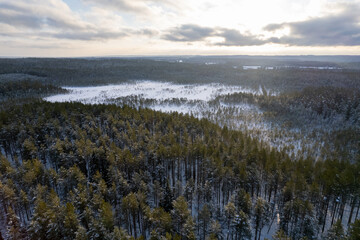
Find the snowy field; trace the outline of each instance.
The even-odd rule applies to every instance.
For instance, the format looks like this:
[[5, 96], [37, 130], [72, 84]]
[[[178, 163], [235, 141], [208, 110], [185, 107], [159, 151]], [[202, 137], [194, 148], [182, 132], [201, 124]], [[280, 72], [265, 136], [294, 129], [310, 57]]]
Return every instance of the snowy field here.
[[239, 104], [235, 106], [210, 106], [209, 101], [214, 100], [217, 96], [241, 92], [245, 93], [262, 94], [261, 88], [255, 91], [251, 89], [238, 86], [234, 86], [219, 84], [175, 84], [167, 82], [145, 81], [134, 81], [115, 85], [83, 87], [63, 87], [71, 93], [55, 95], [45, 98], [46, 101], [53, 102], [81, 102], [87, 104], [114, 104], [121, 105], [125, 104], [136, 107], [147, 107], [157, 111], [168, 112], [175, 112], [192, 114], [197, 117], [202, 118], [210, 112], [215, 113], [219, 108], [226, 109], [224, 108], [234, 107], [244, 112], [254, 111], [258, 112], [257, 107], [246, 104]]
[[238, 86], [233, 86], [218, 84], [196, 84], [192, 85], [188, 84], [175, 84], [167, 82], [143, 81], [135, 81], [116, 85], [112, 85], [88, 87], [63, 87], [71, 92], [70, 93], [57, 95], [46, 98], [45, 100], [52, 102], [60, 102], [79, 101], [85, 103], [107, 103], [109, 99], [115, 99], [120, 97], [135, 96], [139, 96], [145, 99], [152, 99], [161, 100], [177, 98], [182, 99], [192, 100], [209, 101], [220, 95], [231, 94], [231, 93], [242, 92], [257, 94], [262, 94], [261, 88], [257, 91], [256, 91]]

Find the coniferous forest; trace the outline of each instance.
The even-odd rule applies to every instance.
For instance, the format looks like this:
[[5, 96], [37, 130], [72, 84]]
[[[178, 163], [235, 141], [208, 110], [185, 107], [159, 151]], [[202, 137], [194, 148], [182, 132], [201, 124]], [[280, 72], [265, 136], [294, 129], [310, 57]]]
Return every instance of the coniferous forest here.
[[[359, 73], [348, 70], [343, 74], [336, 72], [345, 81], [336, 88], [311, 88], [292, 82], [292, 88], [302, 90], [285, 96], [257, 96], [249, 94], [233, 94], [217, 97], [216, 101], [238, 102], [245, 98], [247, 102], [254, 102], [263, 109], [271, 109], [271, 118], [289, 120], [296, 111], [300, 115], [309, 111], [317, 112], [317, 118], [328, 119], [335, 112], [343, 115], [346, 129], [336, 129], [344, 143], [351, 141], [351, 145], [341, 145], [323, 158], [316, 158], [310, 154], [293, 156], [283, 149], [274, 147], [246, 132], [203, 118], [199, 119], [190, 114], [160, 112], [139, 106], [134, 108], [124, 104], [85, 104], [77, 102], [53, 103], [42, 100], [44, 96], [68, 92], [53, 80], [41, 76], [40, 80], [8, 80], [1, 85], [0, 141], [0, 239], [203, 239], [334, 239], [360, 239], [360, 143], [358, 134], [359, 88], [346, 85], [357, 86]], [[325, 93], [320, 96], [316, 90]]]

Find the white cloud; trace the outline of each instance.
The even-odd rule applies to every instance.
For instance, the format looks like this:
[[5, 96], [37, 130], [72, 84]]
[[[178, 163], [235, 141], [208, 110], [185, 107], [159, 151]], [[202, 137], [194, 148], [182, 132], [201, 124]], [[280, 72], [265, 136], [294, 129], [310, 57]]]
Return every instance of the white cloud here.
[[[207, 0], [184, 0], [180, 1], [166, 0], [72, 0], [83, 4], [75, 4], [70, 6], [87, 6], [83, 9], [72, 9], [62, 0], [48, 0], [44, 1], [36, 0], [0, 0], [0, 42], [13, 43], [0, 46], [1, 53], [14, 51], [15, 46], [26, 51], [39, 48], [42, 44], [49, 49], [53, 47], [72, 49], [76, 50], [76, 55], [82, 55], [80, 51], [87, 55], [112, 53], [111, 54], [171, 53], [183, 52], [208, 54], [221, 52], [238, 54], [267, 49], [268, 52], [286, 52], [288, 39], [276, 40], [284, 36], [289, 36], [296, 31], [302, 33], [299, 25], [294, 24], [341, 14], [341, 7], [350, 3], [354, 5], [360, 5], [360, 0], [350, 0], [346, 1], [334, 0], [274, 0], [270, 1], [260, 0], [245, 1], [241, 0], [225, 0], [221, 1]], [[274, 33], [264, 31], [263, 27], [271, 23], [276, 24], [286, 23], [284, 28]], [[260, 45], [273, 40], [281, 44], [269, 44], [257, 48], [253, 47], [243, 48], [244, 45]], [[355, 30], [351, 36], [358, 39], [359, 34]], [[348, 38], [342, 42], [349, 43], [355, 43]], [[302, 45], [314, 46], [309, 43], [302, 41]], [[338, 48], [339, 54], [346, 51], [342, 48]], [[312, 53], [317, 49], [311, 48], [308, 53]], [[333, 41], [331, 46], [335, 46], [339, 43]], [[350, 24], [342, 23], [347, 29]], [[61, 52], [53, 50], [55, 55]], [[355, 52], [360, 54], [360, 48]], [[331, 25], [327, 25], [331, 31]]]
[[2, 27], [0, 31], [0, 35], [7, 36], [22, 37], [27, 38], [34, 37], [75, 40], [95, 40], [118, 39], [133, 34], [140, 34], [144, 31], [144, 35], [149, 35], [150, 30], [138, 29], [129, 30], [123, 23], [121, 16], [99, 8], [94, 7], [88, 12], [82, 15], [71, 10], [65, 3], [60, 0], [41, 1], [35, 0], [19, 0], [8, 3], [3, 0], [0, 0], [0, 23]]

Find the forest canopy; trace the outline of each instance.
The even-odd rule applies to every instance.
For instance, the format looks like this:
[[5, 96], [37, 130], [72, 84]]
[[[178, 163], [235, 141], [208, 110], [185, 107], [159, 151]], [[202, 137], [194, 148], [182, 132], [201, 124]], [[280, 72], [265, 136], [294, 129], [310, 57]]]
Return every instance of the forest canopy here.
[[[223, 238], [248, 239], [266, 231], [279, 215], [279, 231], [293, 239], [314, 238], [344, 217], [349, 224], [358, 224], [357, 217], [359, 206], [359, 182], [360, 164], [330, 159], [319, 161], [310, 158], [297, 160], [290, 159], [286, 154], [267, 147], [240, 132], [222, 128], [205, 120], [198, 120], [193, 117], [176, 113], [166, 114], [147, 109], [136, 109], [111, 105], [84, 105], [80, 103], [55, 103], [39, 102], [14, 108], [0, 113], [0, 142], [3, 149], [0, 164], [0, 196], [2, 216], [1, 222], [7, 222], [6, 236], [10, 239], [122, 239], [130, 236], [156, 239], [173, 237], [187, 239]], [[343, 215], [347, 206], [351, 208], [350, 215]]]

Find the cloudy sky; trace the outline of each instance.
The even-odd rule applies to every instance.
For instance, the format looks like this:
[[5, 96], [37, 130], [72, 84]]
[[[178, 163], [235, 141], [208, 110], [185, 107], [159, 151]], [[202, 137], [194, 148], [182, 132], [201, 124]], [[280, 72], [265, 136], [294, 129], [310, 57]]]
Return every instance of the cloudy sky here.
[[44, 56], [59, 57], [129, 55], [219, 55], [241, 54], [258, 55], [292, 55], [319, 54], [323, 55], [346, 54], [360, 55], [360, 0], [221, 0], [0, 0], [0, 56]]

